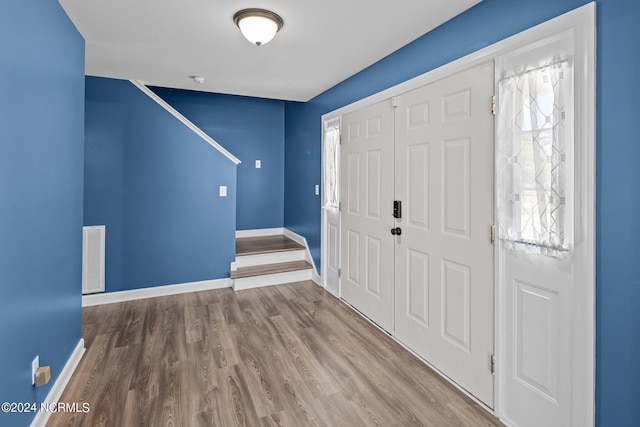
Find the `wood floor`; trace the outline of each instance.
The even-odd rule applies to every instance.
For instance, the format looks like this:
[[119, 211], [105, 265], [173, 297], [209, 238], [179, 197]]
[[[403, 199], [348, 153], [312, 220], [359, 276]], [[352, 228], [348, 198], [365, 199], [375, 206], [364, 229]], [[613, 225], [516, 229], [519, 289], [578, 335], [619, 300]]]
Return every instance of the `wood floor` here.
[[235, 292], [230, 288], [83, 308], [83, 335], [87, 349], [60, 402], [89, 402], [90, 410], [87, 414], [56, 413], [51, 416], [48, 426], [170, 426], [183, 427], [206, 426], [493, 426], [501, 424], [488, 413], [430, 370], [391, 339], [311, 281]]

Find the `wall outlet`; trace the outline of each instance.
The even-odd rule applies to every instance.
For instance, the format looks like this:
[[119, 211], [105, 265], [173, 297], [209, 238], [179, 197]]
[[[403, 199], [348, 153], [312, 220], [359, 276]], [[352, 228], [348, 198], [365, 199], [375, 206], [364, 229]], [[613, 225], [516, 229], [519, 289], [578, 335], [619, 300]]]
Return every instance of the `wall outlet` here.
[[315, 195], [319, 195], [320, 194], [320, 190], [319, 185], [315, 185]]
[[39, 356], [36, 356], [32, 362], [31, 377], [32, 382], [31, 380], [32, 385], [35, 385], [35, 377], [36, 371], [39, 367]]
[[261, 160], [256, 160], [255, 163], [255, 168], [261, 168]]
[[227, 197], [227, 186], [220, 186], [219, 189], [219, 196], [222, 197]]

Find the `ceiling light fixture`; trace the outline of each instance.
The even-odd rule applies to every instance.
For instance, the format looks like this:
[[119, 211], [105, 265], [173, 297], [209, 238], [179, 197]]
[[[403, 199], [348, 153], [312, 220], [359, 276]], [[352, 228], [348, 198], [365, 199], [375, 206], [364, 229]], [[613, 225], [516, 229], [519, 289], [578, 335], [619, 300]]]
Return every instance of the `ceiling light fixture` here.
[[205, 82], [205, 78], [200, 76], [191, 76], [192, 79], [195, 83], [202, 84]]
[[251, 8], [241, 10], [236, 13], [233, 18], [234, 22], [240, 29], [245, 38], [255, 45], [260, 46], [269, 42], [282, 27], [284, 22], [280, 16], [271, 11], [262, 9]]

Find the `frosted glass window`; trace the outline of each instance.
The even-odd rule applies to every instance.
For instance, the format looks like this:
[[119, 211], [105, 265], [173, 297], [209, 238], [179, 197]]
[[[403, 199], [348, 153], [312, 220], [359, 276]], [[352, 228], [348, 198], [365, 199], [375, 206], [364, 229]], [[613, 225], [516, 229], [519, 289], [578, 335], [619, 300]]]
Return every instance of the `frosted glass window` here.
[[568, 163], [570, 159], [568, 150], [573, 144], [567, 109], [572, 105], [571, 96], [572, 69], [570, 61], [554, 58], [548, 64], [507, 75], [499, 82], [498, 100], [496, 165], [498, 169], [497, 175], [499, 236], [510, 249], [553, 256], [557, 256], [569, 249], [566, 232], [567, 225], [565, 215], [568, 201], [566, 184]]
[[323, 206], [337, 209], [339, 200], [338, 189], [339, 147], [340, 134], [338, 124], [334, 126], [329, 126], [325, 129], [324, 138], [324, 154], [323, 163], [324, 179], [323, 183], [324, 195]]

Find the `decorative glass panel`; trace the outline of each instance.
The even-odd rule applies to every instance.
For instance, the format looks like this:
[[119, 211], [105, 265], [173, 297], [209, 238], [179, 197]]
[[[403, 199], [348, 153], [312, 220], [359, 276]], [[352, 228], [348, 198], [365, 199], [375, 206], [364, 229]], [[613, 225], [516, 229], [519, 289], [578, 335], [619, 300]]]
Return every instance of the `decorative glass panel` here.
[[324, 139], [324, 156], [323, 160], [324, 166], [324, 195], [323, 206], [338, 209], [338, 191], [337, 184], [339, 161], [339, 128], [337, 124], [334, 126], [330, 126], [325, 130]]
[[496, 162], [497, 172], [499, 237], [506, 242], [508, 248], [553, 256], [557, 256], [568, 249], [568, 243], [565, 239], [565, 213], [567, 198], [565, 193], [568, 145], [566, 127], [565, 99], [571, 92], [571, 78], [572, 69], [569, 61], [556, 58], [548, 64], [505, 76], [499, 83]]

